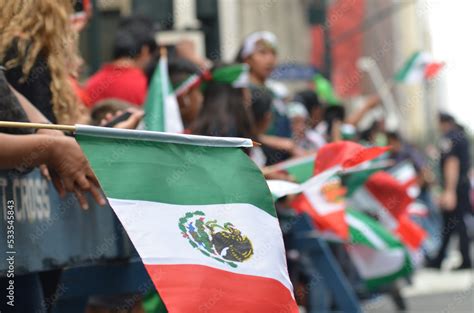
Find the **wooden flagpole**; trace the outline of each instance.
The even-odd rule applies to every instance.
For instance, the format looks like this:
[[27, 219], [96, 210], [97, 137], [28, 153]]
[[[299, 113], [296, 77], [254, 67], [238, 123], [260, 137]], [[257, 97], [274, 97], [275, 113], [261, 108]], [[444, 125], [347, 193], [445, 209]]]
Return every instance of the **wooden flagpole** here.
[[36, 123], [22, 122], [0, 121], [0, 127], [19, 128], [26, 128], [45, 129], [58, 130], [62, 131], [73, 132], [76, 130], [76, 126], [72, 125], [66, 125], [48, 124]]
[[168, 55], [166, 46], [161, 46], [160, 49], [160, 56], [163, 57], [167, 58], [167, 54]]
[[[75, 132], [76, 130], [76, 126], [72, 125], [68, 125], [48, 124], [36, 123], [22, 122], [0, 121], [0, 128], [2, 127], [15, 128], [24, 128], [45, 129], [58, 130], [68, 132]], [[261, 146], [261, 143], [253, 141], [252, 142], [254, 146]]]

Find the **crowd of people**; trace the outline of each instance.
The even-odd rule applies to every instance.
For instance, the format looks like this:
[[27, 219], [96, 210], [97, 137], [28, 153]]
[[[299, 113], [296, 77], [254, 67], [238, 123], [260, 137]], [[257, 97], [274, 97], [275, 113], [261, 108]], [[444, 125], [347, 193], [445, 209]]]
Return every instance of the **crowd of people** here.
[[[377, 95], [368, 96], [361, 108], [349, 113], [343, 104], [331, 105], [320, 99], [313, 86], [292, 92], [284, 85], [270, 80], [270, 76], [278, 64], [278, 42], [275, 35], [266, 31], [251, 33], [244, 40], [232, 64], [208, 60], [198, 55], [190, 41], [182, 40], [169, 55], [169, 78], [176, 95], [185, 133], [199, 135], [250, 138], [262, 144], [244, 151], [261, 169], [267, 179], [294, 180], [288, 172], [268, 170], [270, 166], [286, 160], [312, 155], [328, 143], [344, 140], [356, 141], [365, 145], [390, 145], [392, 149], [388, 156], [395, 164], [408, 160], [415, 167], [421, 192], [418, 198], [428, 207], [430, 215], [435, 216], [440, 211], [444, 222], [440, 229], [434, 229], [441, 237], [435, 252], [427, 253], [426, 266], [440, 268], [452, 234], [458, 232], [462, 262], [458, 268], [471, 268], [468, 228], [465, 216], [473, 213], [470, 200], [471, 184], [468, 175], [471, 166], [467, 134], [451, 115], [443, 113], [438, 116], [442, 140], [439, 150], [439, 167], [429, 160], [430, 156], [405, 141], [397, 131], [386, 131], [383, 120], [375, 120], [369, 128], [361, 129], [360, 121], [382, 101]], [[133, 16], [122, 19], [114, 36], [112, 60], [83, 82], [78, 82], [83, 61], [78, 52], [78, 39], [90, 13], [85, 9], [85, 17], [77, 18], [69, 0], [15, 1], [0, 0], [0, 66], [0, 120], [66, 124], [86, 124], [133, 129], [139, 128], [145, 115], [144, 110], [148, 89], [160, 58], [160, 49], [155, 39], [156, 29], [154, 23], [142, 16]], [[60, 194], [73, 192], [83, 208], [89, 207], [85, 193], [91, 193], [99, 205], [106, 204], [98, 183], [78, 145], [72, 138], [59, 131], [0, 128], [0, 169], [23, 172], [35, 167], [41, 167], [42, 173], [51, 180]], [[438, 202], [432, 201], [432, 188], [437, 183], [441, 188]], [[454, 218], [458, 221], [453, 228], [450, 223]]]

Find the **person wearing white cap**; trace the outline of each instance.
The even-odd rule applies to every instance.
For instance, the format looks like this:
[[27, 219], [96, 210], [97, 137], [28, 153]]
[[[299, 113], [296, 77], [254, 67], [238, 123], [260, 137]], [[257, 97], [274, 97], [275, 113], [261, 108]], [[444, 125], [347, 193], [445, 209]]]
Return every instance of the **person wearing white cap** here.
[[248, 64], [250, 69], [250, 83], [249, 87], [256, 95], [270, 93], [272, 94], [272, 121], [270, 126], [266, 133], [260, 137], [260, 141], [266, 146], [266, 150], [268, 165], [280, 162], [292, 156], [297, 156], [301, 153], [301, 149], [295, 149], [296, 147], [291, 140], [291, 129], [289, 120], [286, 115], [286, 109], [281, 100], [268, 84], [268, 79], [276, 66], [277, 62], [277, 41], [276, 37], [273, 33], [266, 31], [260, 31], [249, 34], [244, 40], [237, 56], [236, 61]]
[[277, 50], [276, 52], [277, 41], [276, 37], [273, 33], [266, 31], [260, 31], [252, 33], [246, 37], [237, 57], [237, 61], [247, 63], [250, 67], [250, 79], [253, 84], [258, 85], [264, 85], [267, 79], [275, 68], [277, 60]]

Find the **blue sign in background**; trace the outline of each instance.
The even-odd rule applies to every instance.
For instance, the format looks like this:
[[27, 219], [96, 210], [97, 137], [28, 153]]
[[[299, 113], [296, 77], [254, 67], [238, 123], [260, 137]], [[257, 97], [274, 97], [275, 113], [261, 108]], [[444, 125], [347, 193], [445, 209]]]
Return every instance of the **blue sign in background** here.
[[315, 75], [319, 72], [314, 66], [306, 64], [285, 63], [277, 66], [272, 73], [270, 78], [275, 80], [286, 81], [313, 81]]
[[[136, 254], [132, 245], [110, 206], [99, 207], [93, 200], [89, 201], [90, 209], [86, 210], [81, 209], [76, 199], [71, 195], [61, 200], [51, 182], [42, 177], [38, 169], [24, 175], [19, 175], [4, 171], [0, 172], [0, 198], [2, 223], [0, 241], [0, 251], [11, 252], [0, 257], [0, 277], [5, 276], [8, 270], [7, 255], [14, 255], [14, 266], [16, 275], [53, 269], [58, 268], [100, 263], [120, 259], [126, 259]], [[7, 227], [11, 222], [7, 224], [8, 208], [12, 200], [14, 204], [14, 242], [13, 247], [7, 246]]]

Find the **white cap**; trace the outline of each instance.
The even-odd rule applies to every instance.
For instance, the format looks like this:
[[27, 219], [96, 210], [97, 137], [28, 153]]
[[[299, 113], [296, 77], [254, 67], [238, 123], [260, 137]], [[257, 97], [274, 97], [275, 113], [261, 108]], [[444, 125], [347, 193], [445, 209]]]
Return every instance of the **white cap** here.
[[302, 117], [306, 118], [308, 117], [308, 113], [307, 110], [304, 105], [298, 102], [290, 102], [287, 106], [287, 117], [291, 119], [295, 117]]
[[255, 32], [247, 36], [244, 42], [240, 57], [241, 56], [244, 60], [246, 58], [255, 52], [256, 44], [261, 40], [265, 41], [269, 43], [274, 47], [276, 48], [277, 44], [277, 40], [276, 36], [272, 33], [267, 31], [262, 31], [258, 32]]

